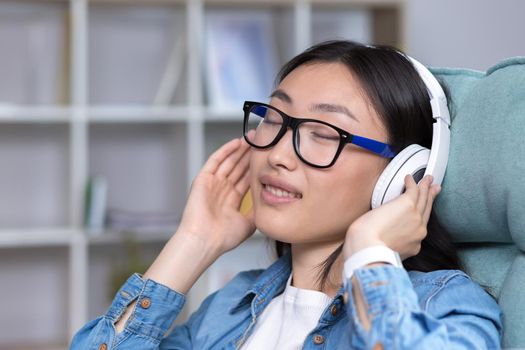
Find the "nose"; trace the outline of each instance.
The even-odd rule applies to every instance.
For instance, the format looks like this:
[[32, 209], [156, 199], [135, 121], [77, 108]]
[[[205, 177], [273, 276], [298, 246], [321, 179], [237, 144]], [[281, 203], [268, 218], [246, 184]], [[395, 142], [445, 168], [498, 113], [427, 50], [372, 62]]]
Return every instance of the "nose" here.
[[296, 168], [299, 160], [296, 155], [293, 146], [293, 132], [289, 128], [276, 145], [272, 147], [269, 151], [267, 160], [270, 166], [277, 168], [283, 168], [288, 170], [292, 170]]

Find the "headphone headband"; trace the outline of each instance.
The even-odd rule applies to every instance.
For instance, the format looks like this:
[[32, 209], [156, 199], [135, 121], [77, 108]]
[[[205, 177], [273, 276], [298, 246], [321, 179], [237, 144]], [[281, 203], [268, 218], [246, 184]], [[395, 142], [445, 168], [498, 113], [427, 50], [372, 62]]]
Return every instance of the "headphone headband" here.
[[434, 177], [433, 183], [441, 185], [443, 180], [448, 160], [450, 141], [450, 113], [447, 104], [446, 96], [442, 87], [434, 76], [425, 66], [415, 59], [409, 56], [404, 56], [409, 59], [412, 64], [425, 84], [429, 95], [432, 115], [435, 121], [433, 125], [433, 134], [429, 160], [425, 171], [425, 175], [429, 174]]
[[412, 64], [425, 84], [430, 98], [431, 105], [433, 118], [437, 120], [438, 118], [443, 120], [447, 125], [450, 125], [450, 116], [447, 104], [447, 100], [443, 89], [437, 80], [431, 72], [421, 63], [415, 59], [409, 56], [403, 55], [410, 60]]

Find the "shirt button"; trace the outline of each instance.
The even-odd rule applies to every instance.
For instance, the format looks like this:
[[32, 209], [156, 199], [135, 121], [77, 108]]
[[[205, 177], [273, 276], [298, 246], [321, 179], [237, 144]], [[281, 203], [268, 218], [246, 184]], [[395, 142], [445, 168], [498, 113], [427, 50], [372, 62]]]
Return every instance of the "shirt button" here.
[[149, 298], [145, 298], [141, 300], [140, 304], [142, 308], [147, 309], [151, 306], [151, 300]]
[[99, 347], [98, 350], [107, 350], [107, 345], [106, 343], [102, 343]]
[[332, 305], [331, 310], [330, 310], [332, 315], [335, 316], [337, 315], [338, 309], [336, 305]]
[[324, 338], [323, 336], [318, 334], [314, 336], [313, 340], [316, 345], [319, 345], [324, 343]]

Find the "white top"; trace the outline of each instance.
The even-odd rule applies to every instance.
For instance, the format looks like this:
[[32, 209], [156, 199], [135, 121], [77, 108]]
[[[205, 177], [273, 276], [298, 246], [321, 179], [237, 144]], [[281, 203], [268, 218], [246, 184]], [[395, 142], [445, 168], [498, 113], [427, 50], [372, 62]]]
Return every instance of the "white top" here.
[[305, 338], [317, 325], [320, 317], [327, 306], [332, 302], [332, 298], [322, 292], [311, 290], [301, 289], [291, 286], [292, 273], [290, 274], [284, 292], [272, 300], [267, 306], [257, 320], [253, 332], [241, 348], [243, 350], [266, 350], [270, 349], [289, 350], [295, 350], [302, 349]]

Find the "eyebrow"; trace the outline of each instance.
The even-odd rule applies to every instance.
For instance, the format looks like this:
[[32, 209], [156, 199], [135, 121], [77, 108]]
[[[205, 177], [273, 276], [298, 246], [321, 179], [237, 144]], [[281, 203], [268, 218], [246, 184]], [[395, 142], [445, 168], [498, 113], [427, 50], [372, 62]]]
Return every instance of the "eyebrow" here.
[[[352, 113], [351, 113], [349, 109], [344, 106], [336, 104], [323, 103], [319, 103], [311, 106], [310, 110], [317, 112], [337, 113], [344, 114], [348, 116], [358, 122], [360, 120]], [[272, 98], [277, 98], [287, 103], [292, 104], [292, 98], [285, 92], [277, 88], [270, 96]]]
[[292, 99], [291, 98], [288, 94], [283, 91], [279, 89], [276, 89], [270, 96], [270, 98], [274, 98], [274, 97], [279, 99], [290, 104], [292, 103]]

